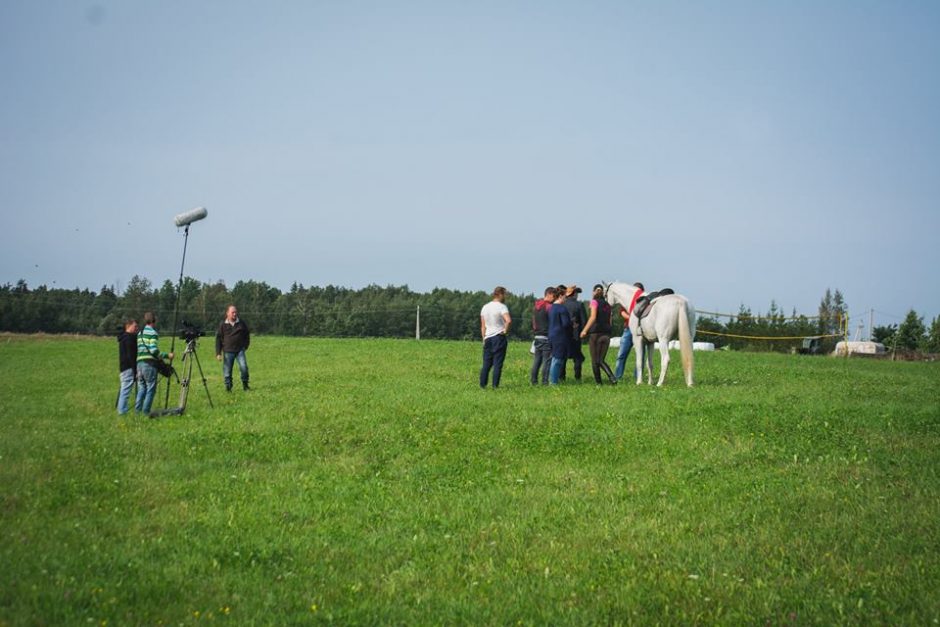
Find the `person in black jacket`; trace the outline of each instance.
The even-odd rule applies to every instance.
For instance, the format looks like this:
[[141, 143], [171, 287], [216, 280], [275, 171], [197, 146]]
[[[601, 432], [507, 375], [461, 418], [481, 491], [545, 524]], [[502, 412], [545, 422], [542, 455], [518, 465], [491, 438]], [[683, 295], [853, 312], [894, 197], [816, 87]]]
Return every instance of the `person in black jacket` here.
[[588, 338], [594, 379], [597, 384], [602, 384], [601, 372], [605, 373], [611, 383], [617, 383], [614, 373], [606, 363], [606, 356], [609, 348], [612, 325], [611, 320], [612, 308], [606, 300], [604, 286], [596, 283], [592, 291], [592, 299], [590, 303], [590, 314], [580, 333], [580, 339]]
[[249, 389], [249, 372], [245, 354], [250, 345], [250, 334], [247, 324], [239, 318], [236, 305], [231, 305], [227, 308], [226, 317], [220, 325], [216, 335], [216, 359], [223, 362], [223, 375], [226, 391], [230, 392], [232, 387], [232, 377], [233, 363], [237, 360], [244, 391]]
[[129, 398], [136, 376], [137, 343], [138, 323], [136, 319], [126, 319], [123, 330], [118, 334], [117, 339], [119, 346], [119, 358], [120, 386], [117, 404], [118, 414], [126, 414], [129, 409]]
[[[574, 361], [574, 377], [576, 381], [580, 381], [582, 376], [582, 365], [585, 360], [582, 350], [582, 342], [580, 333], [586, 322], [586, 318], [583, 305], [578, 299], [578, 294], [582, 293], [582, 288], [572, 284], [566, 287], [562, 285], [566, 292], [566, 298], [565, 305], [569, 312], [572, 322], [572, 335], [568, 354], [568, 358]], [[563, 364], [561, 378], [565, 378], [565, 368]]]

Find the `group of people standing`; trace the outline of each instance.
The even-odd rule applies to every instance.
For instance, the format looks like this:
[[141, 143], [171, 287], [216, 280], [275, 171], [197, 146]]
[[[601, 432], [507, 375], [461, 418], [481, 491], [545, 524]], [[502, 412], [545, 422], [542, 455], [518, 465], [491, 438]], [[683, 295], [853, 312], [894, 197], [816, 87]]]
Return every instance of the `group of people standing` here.
[[[585, 358], [582, 349], [583, 341], [587, 340], [594, 380], [599, 385], [604, 383], [604, 376], [611, 385], [622, 379], [626, 361], [633, 344], [628, 322], [636, 302], [636, 296], [627, 308], [621, 307], [619, 313], [625, 323], [614, 371], [606, 362], [612, 331], [612, 306], [607, 302], [604, 285], [596, 284], [593, 288], [588, 315], [578, 297], [582, 290], [578, 285], [546, 287], [543, 298], [536, 300], [532, 317], [533, 339], [533, 360], [529, 376], [531, 384], [556, 385], [566, 379], [566, 367], [568, 360], [572, 360], [574, 380], [580, 381]], [[508, 332], [513, 320], [505, 303], [506, 288], [497, 286], [493, 293], [493, 299], [482, 308], [480, 317], [483, 346], [483, 365], [480, 372], [480, 388], [486, 388], [492, 370], [492, 387], [499, 387], [502, 368], [508, 345]], [[643, 284], [636, 283], [638, 297], [644, 292]]]
[[[136, 381], [137, 391], [134, 407], [137, 413], [150, 414], [157, 385], [159, 372], [165, 360], [172, 362], [175, 354], [159, 351], [159, 334], [156, 328], [157, 318], [153, 312], [146, 312], [143, 316], [144, 328], [140, 329], [138, 321], [132, 317], [124, 321], [124, 329], [118, 336], [119, 354], [120, 386], [117, 405], [118, 414], [126, 414], [129, 410], [131, 392]], [[249, 390], [249, 372], [245, 353], [250, 344], [250, 331], [247, 325], [239, 316], [236, 305], [230, 305], [227, 309], [225, 318], [218, 327], [215, 345], [216, 359], [222, 362], [223, 378], [226, 390], [230, 392], [232, 388], [232, 376], [234, 364], [238, 363], [240, 376], [244, 390]]]
[[612, 325], [611, 318], [612, 308], [606, 300], [603, 286], [598, 284], [593, 287], [589, 308], [590, 312], [586, 317], [584, 307], [577, 296], [583, 291], [577, 285], [549, 287], [545, 289], [543, 298], [537, 301], [533, 314], [533, 331], [535, 336], [533, 364], [530, 373], [530, 384], [537, 385], [541, 374], [541, 383], [554, 385], [566, 379], [567, 360], [573, 360], [575, 381], [581, 381], [583, 364], [585, 360], [582, 350], [583, 341], [587, 338], [593, 376], [597, 384], [603, 384], [602, 373], [611, 384], [618, 382], [615, 374], [606, 363], [606, 356], [609, 349]]

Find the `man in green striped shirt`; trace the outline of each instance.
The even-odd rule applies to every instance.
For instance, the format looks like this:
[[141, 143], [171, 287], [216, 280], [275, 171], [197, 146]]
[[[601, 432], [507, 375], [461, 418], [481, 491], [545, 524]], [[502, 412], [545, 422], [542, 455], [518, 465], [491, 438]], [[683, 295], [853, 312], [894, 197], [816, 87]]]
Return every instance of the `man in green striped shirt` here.
[[173, 353], [161, 353], [158, 347], [159, 335], [155, 327], [156, 317], [153, 312], [146, 312], [143, 317], [144, 325], [143, 329], [139, 332], [137, 340], [137, 366], [138, 388], [135, 406], [135, 410], [139, 413], [149, 414], [157, 386], [157, 378], [158, 372], [154, 364], [155, 360], [164, 358], [173, 359]]

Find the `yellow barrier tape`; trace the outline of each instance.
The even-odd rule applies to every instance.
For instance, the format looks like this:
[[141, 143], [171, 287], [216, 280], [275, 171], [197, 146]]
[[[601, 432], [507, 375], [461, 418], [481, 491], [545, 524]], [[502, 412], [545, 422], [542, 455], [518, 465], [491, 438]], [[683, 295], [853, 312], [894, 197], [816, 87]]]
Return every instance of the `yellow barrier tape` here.
[[[721, 317], [736, 318], [743, 318], [767, 320], [771, 319], [771, 316], [756, 314], [730, 314], [698, 310], [694, 310], [698, 314]], [[779, 316], [774, 316], [773, 319], [784, 320], [798, 320], [802, 319], [811, 320], [821, 318], [821, 316], [809, 316], [801, 315], [799, 316], [787, 316], [783, 317]]]
[[839, 337], [843, 337], [843, 334], [818, 335], [804, 336], [754, 336], [730, 334], [697, 329], [695, 335], [702, 334], [744, 339], [765, 340], [800, 340], [808, 338], [818, 338]]

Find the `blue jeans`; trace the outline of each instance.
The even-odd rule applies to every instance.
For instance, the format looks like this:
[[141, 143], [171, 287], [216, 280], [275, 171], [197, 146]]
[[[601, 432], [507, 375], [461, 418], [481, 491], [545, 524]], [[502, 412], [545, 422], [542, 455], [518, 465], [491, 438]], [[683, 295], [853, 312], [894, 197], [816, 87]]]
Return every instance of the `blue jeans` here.
[[137, 375], [138, 389], [136, 398], [135, 409], [138, 413], [150, 414], [150, 412], [157, 385], [157, 379], [158, 373], [155, 367], [148, 361], [141, 361], [137, 363]]
[[244, 349], [238, 352], [223, 352], [223, 377], [226, 388], [229, 389], [232, 387], [232, 379], [233, 363], [237, 360], [241, 378], [244, 385], [247, 385], [249, 380], [249, 373]]
[[558, 385], [562, 371], [565, 365], [566, 358], [553, 357], [551, 361], [549, 381], [549, 385]]
[[[616, 362], [615, 377], [618, 381], [622, 379], [625, 367], [625, 362], [630, 352], [633, 345], [633, 341], [631, 332], [628, 326], [625, 326], [623, 332]], [[636, 374], [636, 370], [634, 367], [634, 375]]]
[[501, 372], [508, 346], [508, 338], [504, 335], [500, 334], [484, 340], [483, 349], [483, 364], [480, 373], [480, 388], [486, 388], [491, 368], [493, 373], [492, 382], [493, 388], [498, 388], [501, 377]]
[[539, 378], [539, 372], [541, 369], [541, 382], [544, 386], [548, 382], [552, 348], [551, 342], [546, 338], [536, 338], [534, 341], [534, 355], [532, 367], [530, 373], [530, 384], [537, 385]]
[[118, 414], [126, 414], [129, 409], [129, 399], [134, 382], [136, 373], [134, 368], [124, 370], [120, 372], [120, 388], [117, 405]]

